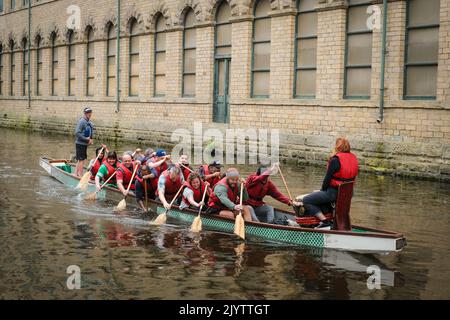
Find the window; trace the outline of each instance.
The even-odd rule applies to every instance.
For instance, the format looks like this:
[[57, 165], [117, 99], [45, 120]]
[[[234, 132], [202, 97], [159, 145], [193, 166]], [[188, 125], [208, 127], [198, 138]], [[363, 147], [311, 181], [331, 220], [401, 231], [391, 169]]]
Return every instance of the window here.
[[23, 83], [22, 90], [22, 95], [24, 96], [28, 94], [28, 67], [29, 63], [27, 45], [27, 39], [23, 39], [22, 44], [23, 51], [22, 52], [22, 85]]
[[160, 13], [156, 19], [156, 30], [154, 38], [155, 48], [154, 58], [155, 63], [154, 68], [154, 96], [164, 96], [166, 89], [166, 80], [165, 76], [166, 70], [166, 40], [165, 25], [163, 16]]
[[371, 81], [372, 44], [372, 31], [367, 26], [367, 19], [370, 17], [366, 10], [372, 1], [350, 0], [347, 15], [346, 47], [345, 66], [345, 89], [344, 98], [370, 99]]
[[76, 57], [75, 50], [75, 46], [73, 43], [73, 32], [70, 32], [68, 42], [68, 80], [69, 78], [68, 85], [68, 95], [70, 96], [74, 96], [75, 94], [75, 80], [76, 80], [75, 76], [76, 72], [75, 69], [75, 55]]
[[316, 73], [317, 51], [317, 12], [314, 10], [317, 4], [317, 0], [299, 0], [298, 5], [298, 13], [296, 19], [296, 42], [295, 53], [296, 51], [295, 63], [294, 96], [297, 98], [315, 98], [316, 90]]
[[14, 43], [15, 42], [11, 41], [10, 46], [11, 50], [10, 59], [10, 96], [14, 96], [15, 94], [15, 82], [16, 78], [15, 71], [15, 60]]
[[139, 37], [137, 34], [137, 23], [134, 19], [130, 24], [129, 52], [129, 96], [138, 96], [139, 72]]
[[88, 31], [87, 32], [87, 50], [86, 54], [87, 60], [86, 67], [87, 65], [86, 76], [86, 95], [88, 96], [92, 96], [94, 95], [95, 79], [94, 72], [95, 74], [95, 44], [93, 41], [93, 32], [92, 28], [89, 27]]
[[43, 65], [42, 56], [42, 48], [40, 48], [41, 40], [39, 36], [36, 42], [37, 46], [36, 53], [36, 62], [37, 60], [36, 69], [36, 96], [40, 96], [42, 92], [42, 81], [43, 83], [42, 74], [42, 69]]
[[15, 9], [15, 0], [10, 0], [10, 9], [13, 10]]
[[116, 51], [116, 46], [115, 31], [113, 26], [110, 22], [108, 29], [108, 33], [107, 54], [107, 92], [107, 96], [113, 96], [116, 88], [116, 67], [115, 63]]
[[0, 45], [0, 95], [3, 95], [3, 50], [2, 50], [3, 48], [1, 44]]
[[186, 14], [184, 23], [183, 44], [183, 77], [182, 92], [183, 96], [195, 96], [195, 92], [196, 86], [195, 87], [196, 73], [196, 30], [194, 26], [195, 24], [195, 15], [192, 9], [188, 9], [190, 10]]
[[439, 38], [439, 25], [440, 7], [439, 0], [409, 0], [407, 4], [407, 22], [406, 31], [404, 96], [405, 99], [436, 99], [437, 76], [438, 60]]
[[28, 1], [30, 0], [23, 0], [22, 3], [23, 7], [27, 7], [29, 2]]
[[0, 13], [3, 12], [3, 0], [0, 0]]
[[270, 10], [270, 0], [260, 0], [256, 2], [254, 10], [253, 33], [253, 46], [252, 69], [252, 78], [251, 97], [269, 97], [270, 89], [270, 57], [271, 23], [271, 19], [268, 15]]
[[57, 34], [53, 33], [51, 39], [51, 95], [53, 96], [57, 96], [58, 94], [58, 48], [56, 45], [56, 35]]

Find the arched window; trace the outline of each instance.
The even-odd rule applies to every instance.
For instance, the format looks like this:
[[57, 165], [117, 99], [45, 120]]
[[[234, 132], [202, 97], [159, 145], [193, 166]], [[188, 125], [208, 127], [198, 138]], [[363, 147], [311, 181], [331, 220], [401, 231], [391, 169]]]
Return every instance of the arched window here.
[[196, 73], [196, 37], [195, 20], [195, 16], [194, 11], [190, 8], [187, 12], [185, 16], [184, 24], [183, 41], [183, 75], [182, 96], [195, 96], [195, 92], [196, 86], [195, 87]]
[[295, 89], [294, 96], [297, 98], [314, 98], [316, 93], [316, 72], [317, 50], [317, 12], [314, 10], [317, 5], [317, 0], [298, 0], [298, 13], [296, 19], [296, 42], [295, 75]]
[[57, 96], [58, 94], [58, 48], [56, 45], [56, 34], [52, 32], [51, 41], [51, 95], [53, 96]]
[[1, 44], [0, 45], [0, 95], [3, 95], [3, 48]]
[[108, 36], [107, 51], [107, 77], [106, 92], [107, 96], [113, 96], [116, 88], [116, 49], [116, 36], [114, 27], [111, 22], [108, 27], [108, 33], [107, 38]]
[[222, 1], [222, 2], [218, 8], [216, 18], [215, 43], [215, 56], [226, 56], [231, 55], [231, 25], [230, 21], [231, 13], [230, 7], [226, 1]]
[[408, 0], [407, 5], [405, 59], [404, 77], [405, 81], [404, 88], [404, 98], [420, 100], [436, 99], [437, 89], [437, 81], [439, 46], [440, 10], [440, 0]]
[[166, 77], [165, 79], [166, 71], [166, 41], [165, 24], [163, 16], [160, 13], [156, 18], [156, 28], [154, 38], [154, 42], [155, 46], [154, 51], [154, 59], [155, 63], [154, 68], [154, 96], [164, 96], [166, 89]]
[[39, 35], [36, 41], [36, 43], [37, 48], [36, 49], [36, 60], [37, 64], [36, 65], [36, 95], [39, 96], [42, 94], [42, 84], [43, 82], [42, 75], [43, 69], [42, 71], [43, 66], [42, 53], [42, 48], [40, 47], [41, 43], [41, 38]]
[[91, 27], [89, 27], [87, 31], [87, 52], [86, 54], [87, 62], [86, 81], [87, 79], [86, 86], [86, 95], [89, 96], [93, 96], [94, 94], [95, 82], [94, 83], [95, 78], [94, 73], [95, 75], [95, 44], [93, 41], [94, 35], [93, 31]]
[[11, 40], [10, 45], [11, 50], [10, 59], [10, 95], [13, 96], [15, 95], [15, 83], [16, 77], [15, 72], [16, 74], [15, 65], [15, 58], [14, 45], [15, 45], [13, 40]]
[[28, 94], [28, 65], [29, 63], [27, 45], [28, 47], [28, 41], [25, 37], [22, 41], [22, 95], [24, 96]]
[[75, 94], [75, 75], [76, 73], [75, 68], [76, 58], [75, 50], [75, 46], [73, 43], [73, 32], [70, 31], [70, 33], [68, 39], [68, 80], [69, 78], [68, 87], [68, 95], [70, 96], [74, 96]]
[[130, 27], [129, 50], [129, 96], [138, 96], [139, 90], [139, 37], [137, 34], [138, 30], [137, 29], [137, 23], [134, 18], [130, 23]]
[[369, 0], [349, 0], [349, 6], [347, 10], [346, 52], [345, 57], [345, 87], [344, 98], [369, 99], [371, 90], [372, 46], [372, 32], [367, 25], [367, 20], [369, 16], [367, 13], [367, 7], [373, 3]]
[[252, 77], [251, 97], [269, 97], [270, 91], [270, 59], [271, 23], [271, 19], [269, 15], [270, 7], [270, 0], [258, 0], [254, 8], [253, 37]]

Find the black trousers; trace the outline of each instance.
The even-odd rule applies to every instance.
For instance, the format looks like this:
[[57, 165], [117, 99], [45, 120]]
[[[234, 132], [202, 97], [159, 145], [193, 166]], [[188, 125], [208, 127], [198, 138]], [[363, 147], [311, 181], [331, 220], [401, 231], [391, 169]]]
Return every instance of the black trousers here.
[[[145, 190], [143, 184], [137, 180], [135, 182], [135, 194], [138, 201], [141, 200], [142, 202], [145, 198]], [[154, 190], [150, 187], [150, 183], [147, 183], [147, 195], [148, 199], [155, 200], [156, 196], [155, 194], [155, 190]]]
[[330, 211], [331, 207], [331, 203], [335, 202], [337, 198], [337, 189], [330, 187], [326, 191], [322, 191], [314, 192], [308, 195], [303, 198], [303, 202], [305, 210], [305, 215], [309, 216], [313, 216], [321, 213], [325, 213]]

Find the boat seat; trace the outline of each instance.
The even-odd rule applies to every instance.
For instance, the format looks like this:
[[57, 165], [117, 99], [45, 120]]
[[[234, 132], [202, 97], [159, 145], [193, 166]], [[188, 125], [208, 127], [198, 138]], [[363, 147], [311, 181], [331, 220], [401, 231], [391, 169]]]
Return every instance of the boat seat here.
[[[325, 216], [328, 220], [333, 220], [333, 216], [335, 217], [334, 222], [334, 229], [339, 230], [351, 230], [350, 218], [349, 215], [351, 200], [353, 193], [353, 188], [354, 182], [348, 182], [341, 184], [338, 188], [338, 193], [336, 201], [334, 205], [334, 213], [326, 213]], [[306, 216], [304, 217], [297, 217], [296, 220], [297, 223], [304, 226], [311, 226], [319, 224], [320, 220], [314, 216]]]

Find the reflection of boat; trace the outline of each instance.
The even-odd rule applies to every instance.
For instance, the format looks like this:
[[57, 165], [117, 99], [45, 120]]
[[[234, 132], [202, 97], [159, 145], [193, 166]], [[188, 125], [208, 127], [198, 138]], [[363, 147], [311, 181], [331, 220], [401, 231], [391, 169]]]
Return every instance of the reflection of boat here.
[[[389, 252], [402, 250], [405, 245], [405, 240], [402, 234], [386, 231], [356, 226], [352, 226], [351, 231], [314, 229], [310, 228], [278, 225], [255, 222], [245, 222], [245, 228], [246, 236], [250, 238], [260, 238], [271, 241], [287, 243], [306, 246], [368, 252]], [[66, 160], [52, 160], [48, 158], [40, 158], [40, 166], [46, 170], [49, 174], [61, 182], [70, 186], [74, 187], [79, 183], [79, 178], [74, 175], [75, 165]], [[208, 215], [204, 214], [202, 217], [202, 224], [205, 229], [217, 230], [229, 233], [233, 233], [234, 229], [234, 220], [216, 215]], [[192, 223], [193, 219], [197, 216], [197, 211], [186, 209], [182, 211], [178, 207], [174, 206], [167, 213], [169, 217], [175, 218], [186, 223]], [[112, 199], [117, 201], [122, 199], [122, 195], [116, 188], [104, 187], [98, 194], [98, 198], [105, 198]], [[159, 202], [148, 200], [152, 205], [157, 207], [157, 213], [160, 214], [165, 211]], [[95, 185], [91, 182], [89, 185], [87, 192], [95, 192]], [[282, 210], [276, 211], [289, 214], [289, 212]]]
[[321, 262], [330, 265], [332, 269], [340, 269], [353, 272], [372, 273], [371, 268], [376, 267], [380, 269], [380, 281], [382, 285], [394, 286], [395, 275], [395, 271], [389, 270], [385, 265], [385, 264], [372, 255], [367, 255], [351, 252], [342, 251], [340, 250], [327, 249], [322, 251], [321, 255], [317, 257]]

